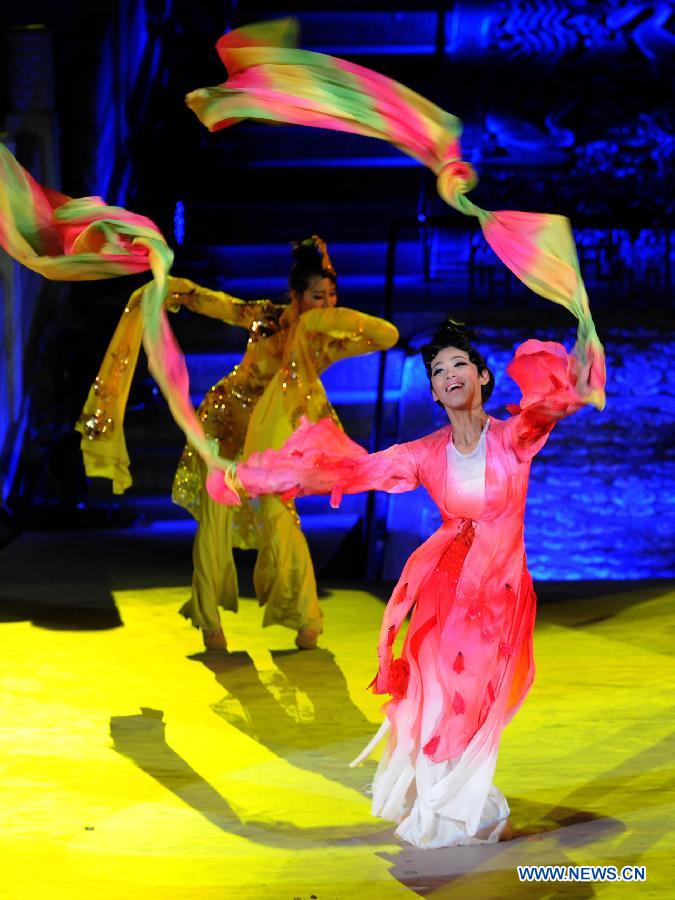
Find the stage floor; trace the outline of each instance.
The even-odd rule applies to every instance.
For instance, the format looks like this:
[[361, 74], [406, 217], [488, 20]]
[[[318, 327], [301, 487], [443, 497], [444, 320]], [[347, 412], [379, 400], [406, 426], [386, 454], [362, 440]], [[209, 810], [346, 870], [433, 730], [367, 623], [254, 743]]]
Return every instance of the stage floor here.
[[[1, 723], [0, 894], [3, 898], [158, 900], [386, 898], [520, 898], [616, 896], [673, 897], [675, 890], [675, 737], [673, 733], [675, 593], [667, 583], [605, 585], [580, 597], [573, 583], [558, 588], [541, 604], [536, 633], [537, 682], [522, 709], [505, 733], [495, 781], [512, 803], [512, 822], [522, 836], [494, 846], [420, 852], [395, 840], [390, 824], [371, 818], [363, 787], [372, 779], [374, 761], [352, 770], [347, 765], [378, 728], [380, 700], [364, 690], [374, 673], [376, 638], [383, 600], [366, 590], [341, 587], [325, 591], [326, 633], [319, 651], [295, 652], [290, 631], [260, 628], [261, 612], [253, 600], [243, 599], [239, 615], [224, 617], [231, 654], [200, 653], [199, 634], [175, 614], [189, 592], [185, 581], [169, 584], [173, 560], [153, 557], [157, 587], [146, 573], [133, 588], [133, 566], [96, 613], [80, 598], [80, 611], [49, 606], [53, 592], [40, 564], [48, 547], [61, 546], [63, 561], [81, 559], [81, 581], [75, 567], [69, 585], [95, 584], [95, 565], [86, 547], [108, 537], [41, 536], [20, 538], [0, 554], [13, 570], [1, 593], [0, 654], [2, 661]], [[647, 882], [639, 884], [519, 884], [515, 867], [522, 864], [647, 866]]]

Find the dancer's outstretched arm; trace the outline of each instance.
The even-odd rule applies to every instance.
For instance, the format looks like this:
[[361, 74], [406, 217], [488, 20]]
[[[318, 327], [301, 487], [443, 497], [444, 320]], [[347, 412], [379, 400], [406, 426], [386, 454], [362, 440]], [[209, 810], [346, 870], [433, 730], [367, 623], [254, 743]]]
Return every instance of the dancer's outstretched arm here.
[[[235, 466], [240, 489], [252, 497], [270, 493], [282, 495], [286, 498], [318, 494], [331, 494], [331, 505], [338, 506], [342, 493], [357, 493], [372, 489], [398, 493], [415, 489], [419, 484], [418, 461], [415, 451], [415, 442], [393, 446], [385, 450], [370, 454], [352, 440], [328, 418], [313, 424], [303, 417], [301, 424], [280, 450], [269, 450], [253, 454], [244, 462]], [[223, 502], [229, 502], [225, 497], [215, 497]]]
[[345, 307], [317, 309], [306, 311], [301, 317], [307, 333], [319, 336], [322, 344], [317, 366], [317, 371], [323, 371], [334, 362], [350, 357], [391, 348], [398, 341], [398, 331], [394, 325], [383, 319]]
[[509, 419], [503, 432], [505, 443], [521, 461], [528, 461], [543, 447], [550, 433], [558, 421], [589, 404], [597, 405], [599, 396], [604, 400], [605, 370], [604, 352], [599, 342], [582, 344], [578, 341], [570, 354], [560, 343], [529, 340], [519, 347], [506, 370], [522, 390], [523, 396], [519, 405], [508, 408], [514, 415]]
[[230, 325], [251, 330], [268, 325], [267, 320], [283, 311], [284, 305], [273, 303], [270, 299], [250, 300], [243, 300], [224, 292], [203, 287], [185, 278], [169, 277], [168, 282], [169, 297], [167, 303], [170, 309], [175, 310], [182, 306], [195, 313], [218, 319]]

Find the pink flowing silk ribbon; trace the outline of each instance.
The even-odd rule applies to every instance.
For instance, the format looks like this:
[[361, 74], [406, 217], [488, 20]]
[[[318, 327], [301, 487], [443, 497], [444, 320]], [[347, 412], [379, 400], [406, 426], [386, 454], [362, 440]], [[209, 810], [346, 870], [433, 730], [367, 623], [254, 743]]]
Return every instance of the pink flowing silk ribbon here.
[[[460, 212], [477, 218], [488, 244], [511, 271], [534, 292], [569, 309], [578, 320], [578, 346], [582, 359], [603, 352], [593, 323], [569, 221], [564, 216], [512, 211], [488, 211], [477, 206], [466, 196], [478, 181], [473, 167], [461, 159], [460, 137], [463, 125], [459, 119], [398, 82], [346, 60], [297, 48], [298, 24], [290, 18], [246, 26], [227, 33], [217, 43], [217, 50], [230, 76], [222, 85], [192, 91], [186, 98], [187, 104], [212, 132], [248, 118], [271, 123], [286, 123], [355, 133], [387, 141], [427, 166], [437, 177], [437, 189], [443, 200]], [[589, 401], [600, 408], [604, 405], [604, 393], [599, 385]]]
[[171, 330], [166, 313], [167, 279], [174, 255], [158, 228], [150, 219], [119, 207], [110, 207], [99, 197], [72, 198], [42, 186], [22, 167], [7, 148], [0, 143], [0, 244], [10, 256], [30, 269], [52, 280], [99, 280], [150, 270], [154, 278], [144, 291], [142, 303], [143, 339], [150, 370], [167, 401], [175, 420], [211, 470], [219, 470], [225, 474], [224, 492], [231, 490], [231, 464], [218, 456], [217, 449], [206, 437], [201, 423], [190, 401], [188, 374], [184, 357]]

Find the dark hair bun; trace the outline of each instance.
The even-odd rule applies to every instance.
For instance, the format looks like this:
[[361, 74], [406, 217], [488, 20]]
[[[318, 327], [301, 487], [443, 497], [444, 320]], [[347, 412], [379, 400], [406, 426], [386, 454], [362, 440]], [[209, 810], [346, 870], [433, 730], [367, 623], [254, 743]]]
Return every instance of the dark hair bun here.
[[448, 317], [444, 322], [440, 323], [435, 332], [432, 339], [432, 344], [438, 345], [440, 343], [445, 342], [445, 346], [453, 346], [463, 349], [472, 344], [478, 339], [475, 330], [468, 326], [464, 323]]
[[292, 243], [293, 264], [289, 275], [289, 287], [293, 290], [302, 293], [316, 277], [328, 277], [336, 284], [336, 274], [328, 253], [326, 243], [317, 235], [312, 235], [310, 238]]
[[310, 270], [315, 270], [318, 274], [323, 270], [322, 259], [322, 253], [313, 238], [309, 238], [302, 241], [294, 241], [292, 244], [292, 253], [294, 264], [298, 265]]

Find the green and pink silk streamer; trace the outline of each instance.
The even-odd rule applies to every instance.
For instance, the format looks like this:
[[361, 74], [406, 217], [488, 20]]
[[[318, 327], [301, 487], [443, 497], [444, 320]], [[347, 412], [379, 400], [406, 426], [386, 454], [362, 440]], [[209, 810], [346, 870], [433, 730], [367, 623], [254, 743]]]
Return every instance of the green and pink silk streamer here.
[[[460, 120], [394, 80], [345, 60], [297, 48], [298, 26], [295, 20], [285, 19], [242, 27], [225, 35], [217, 42], [217, 50], [230, 76], [224, 84], [194, 91], [186, 97], [188, 105], [212, 132], [248, 118], [271, 123], [286, 123], [349, 132], [382, 139], [396, 146], [435, 172], [439, 195], [457, 211], [477, 218], [487, 242], [508, 268], [534, 292], [569, 309], [578, 319], [578, 351], [584, 364], [603, 353], [590, 312], [569, 221], [564, 216], [512, 211], [489, 212], [477, 206], [465, 196], [478, 182], [471, 164], [461, 160], [460, 137], [463, 125]], [[597, 379], [587, 400], [600, 408], [605, 404], [602, 383]]]
[[154, 277], [144, 291], [141, 305], [143, 321], [143, 339], [150, 370], [167, 400], [174, 418], [210, 468], [229, 469], [229, 463], [218, 456], [216, 447], [207, 439], [190, 399], [188, 374], [183, 355], [170, 328], [165, 310], [167, 279], [174, 256], [157, 226], [150, 219], [118, 207], [110, 207], [98, 196], [74, 199], [39, 185], [4, 145], [0, 144], [0, 244], [8, 254], [28, 268], [52, 280], [100, 280], [150, 270]]
[[[486, 239], [500, 259], [534, 292], [569, 309], [579, 321], [577, 350], [584, 365], [602, 357], [602, 347], [595, 332], [568, 219], [561, 216], [510, 211], [489, 212], [473, 204], [466, 195], [478, 181], [472, 166], [460, 158], [461, 121], [397, 82], [348, 61], [296, 48], [297, 22], [288, 19], [242, 27], [223, 36], [216, 46], [230, 77], [223, 85], [194, 91], [186, 98], [189, 106], [212, 132], [247, 118], [276, 123], [286, 123], [350, 132], [386, 140], [434, 171], [440, 196], [457, 211], [477, 218]], [[41, 186], [19, 164], [8, 149], [0, 143], [0, 244], [13, 258], [47, 278], [57, 280], [97, 280], [150, 270], [154, 276], [142, 298], [143, 340], [150, 367], [176, 421], [210, 468], [224, 470], [226, 484], [231, 484], [232, 467], [205, 436], [201, 423], [190, 401], [188, 372], [166, 315], [167, 279], [174, 256], [157, 226], [147, 218], [93, 197], [74, 199]], [[586, 400], [602, 409], [605, 393], [598, 379]]]

